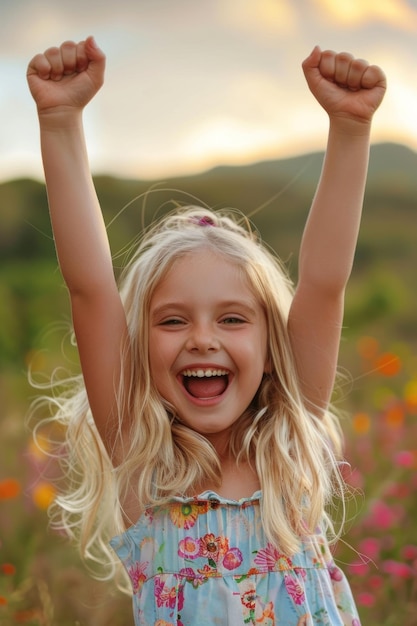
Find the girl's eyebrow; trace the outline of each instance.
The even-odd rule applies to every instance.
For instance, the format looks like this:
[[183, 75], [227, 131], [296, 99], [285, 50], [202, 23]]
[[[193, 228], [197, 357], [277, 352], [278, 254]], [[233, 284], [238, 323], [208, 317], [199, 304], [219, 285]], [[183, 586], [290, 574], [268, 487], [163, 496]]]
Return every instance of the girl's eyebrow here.
[[[236, 309], [238, 309], [252, 315], [256, 315], [256, 301], [254, 299], [249, 301], [237, 300], [231, 300], [219, 301], [214, 304], [214, 308], [228, 310], [231, 312]], [[157, 317], [166, 312], [172, 312], [176, 310], [184, 310], [188, 308], [188, 304], [180, 300], [176, 301], [170, 301], [155, 307], [151, 312], [152, 318]]]

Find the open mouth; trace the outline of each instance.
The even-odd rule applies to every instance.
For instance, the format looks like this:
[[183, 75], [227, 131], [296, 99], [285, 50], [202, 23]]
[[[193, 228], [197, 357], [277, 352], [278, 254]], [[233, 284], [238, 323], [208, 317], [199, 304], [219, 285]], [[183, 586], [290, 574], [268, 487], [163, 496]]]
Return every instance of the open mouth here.
[[226, 391], [229, 383], [229, 374], [228, 370], [208, 368], [209, 369], [190, 369], [182, 371], [182, 381], [185, 388], [188, 393], [195, 398], [200, 399], [211, 399], [221, 395]]

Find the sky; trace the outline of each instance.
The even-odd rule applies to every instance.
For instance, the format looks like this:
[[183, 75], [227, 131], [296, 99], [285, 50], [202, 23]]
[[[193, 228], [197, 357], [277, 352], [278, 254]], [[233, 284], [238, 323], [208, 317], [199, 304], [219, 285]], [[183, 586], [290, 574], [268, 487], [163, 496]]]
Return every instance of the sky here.
[[101, 0], [0, 0], [0, 181], [21, 177], [42, 178], [36, 110], [27, 88], [25, 75], [28, 62], [38, 52], [69, 39], [79, 41], [92, 33], [107, 56], [105, 85], [85, 111], [84, 118], [92, 172], [122, 177], [163, 180], [170, 176], [194, 174], [218, 165], [234, 165], [298, 155], [325, 148], [328, 118], [308, 90], [300, 64], [317, 43], [324, 49], [345, 50], [383, 67], [388, 79], [388, 92], [374, 119], [372, 143], [390, 141], [404, 144], [417, 152], [417, 0], [118, 0], [112, 3]]

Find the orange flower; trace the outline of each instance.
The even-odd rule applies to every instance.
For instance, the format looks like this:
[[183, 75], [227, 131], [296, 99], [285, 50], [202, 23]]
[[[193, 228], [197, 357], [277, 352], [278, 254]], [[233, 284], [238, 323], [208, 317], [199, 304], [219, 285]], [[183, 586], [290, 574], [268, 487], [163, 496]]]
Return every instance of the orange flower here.
[[398, 355], [390, 352], [386, 352], [381, 355], [376, 359], [375, 363], [375, 367], [381, 375], [388, 377], [392, 377], [397, 375], [401, 371], [402, 365], [401, 360]]
[[12, 499], [17, 497], [21, 491], [21, 486], [18, 480], [11, 478], [0, 481], [0, 500]]
[[357, 349], [360, 356], [364, 359], [372, 360], [376, 358], [378, 351], [379, 346], [378, 342], [374, 337], [364, 336], [358, 340], [357, 345]]
[[55, 487], [51, 484], [46, 482], [41, 482], [35, 486], [32, 494], [32, 498], [36, 506], [42, 510], [46, 510], [56, 497], [56, 491]]
[[31, 622], [35, 619], [41, 619], [40, 613], [38, 609], [30, 609], [28, 610], [23, 610], [17, 611], [14, 615], [14, 621], [19, 624], [21, 623], [25, 624]]
[[260, 617], [256, 618], [256, 623], [265, 624], [274, 624], [275, 622], [275, 616], [273, 604], [270, 600], [263, 609], [262, 615]]
[[199, 514], [206, 513], [208, 508], [208, 503], [203, 503], [190, 501], [185, 503], [173, 503], [170, 507], [170, 517], [172, 521], [177, 527], [186, 529], [187, 530], [194, 526]]
[[14, 565], [9, 563], [5, 563], [1, 565], [1, 569], [4, 575], [14, 575], [16, 571], [16, 569]]
[[8, 602], [6, 598], [2, 596], [0, 596], [0, 606], [4, 606], [8, 604]]
[[404, 423], [404, 410], [402, 406], [398, 404], [396, 404], [387, 409], [385, 415], [385, 420], [387, 424], [390, 428], [397, 429], [401, 428]]
[[371, 421], [370, 416], [366, 413], [361, 412], [356, 414], [353, 418], [353, 428], [356, 433], [360, 435], [363, 435], [368, 433], [371, 427]]
[[413, 412], [417, 410], [417, 380], [413, 380], [409, 381], [406, 385], [404, 392], [404, 396], [407, 404], [407, 406], [410, 412], [413, 411]]

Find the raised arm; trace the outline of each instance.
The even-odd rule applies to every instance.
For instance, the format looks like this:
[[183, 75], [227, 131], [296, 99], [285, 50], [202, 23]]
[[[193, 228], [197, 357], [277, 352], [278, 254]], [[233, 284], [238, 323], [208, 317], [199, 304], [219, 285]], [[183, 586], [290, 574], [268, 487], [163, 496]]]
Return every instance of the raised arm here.
[[320, 180], [311, 208], [301, 243], [299, 262], [299, 279], [289, 318], [289, 330], [304, 395], [314, 408], [326, 409], [331, 396], [335, 378], [343, 317], [345, 288], [351, 272], [359, 229], [367, 172], [372, 118], [382, 99], [386, 88], [385, 76], [379, 68], [346, 53], [322, 52], [317, 46], [302, 65], [310, 90], [329, 115], [329, 132], [327, 149]]
[[65, 42], [58, 48], [51, 48], [33, 58], [28, 67], [27, 76], [29, 87], [37, 106], [40, 127], [41, 145], [51, 219], [59, 264], [70, 294], [73, 320], [84, 378], [91, 407], [97, 426], [105, 444], [110, 448], [112, 443], [108, 438], [114, 409], [114, 390], [120, 370], [120, 349], [125, 330], [125, 318], [114, 277], [110, 250], [105, 227], [90, 171], [84, 136], [82, 119], [83, 109], [100, 88], [104, 79], [105, 57], [91, 37], [81, 43]]

